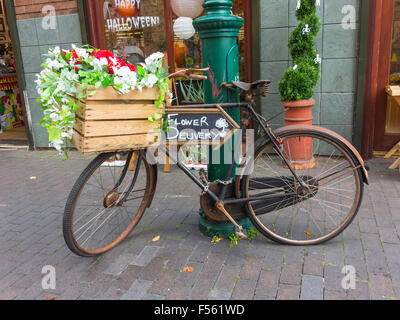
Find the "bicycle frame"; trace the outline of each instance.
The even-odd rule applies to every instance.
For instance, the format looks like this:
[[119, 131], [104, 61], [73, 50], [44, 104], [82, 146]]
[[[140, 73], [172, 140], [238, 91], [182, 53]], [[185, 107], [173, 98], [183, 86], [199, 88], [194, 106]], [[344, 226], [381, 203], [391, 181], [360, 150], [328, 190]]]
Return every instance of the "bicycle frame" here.
[[[263, 195], [256, 197], [236, 199], [225, 199], [228, 185], [231, 180], [230, 178], [234, 169], [235, 161], [232, 161], [228, 169], [224, 182], [220, 196], [218, 196], [210, 190], [208, 186], [200, 180], [197, 176], [193, 174], [187, 166], [173, 155], [170, 152], [164, 145], [159, 149], [176, 163], [179, 168], [201, 189], [203, 193], [208, 195], [216, 202], [222, 201], [225, 205], [232, 204], [244, 203], [257, 200], [267, 200], [282, 196], [280, 195]], [[279, 146], [277, 139], [270, 129], [265, 124], [255, 111], [251, 102], [246, 103], [233, 103], [217, 104], [223, 108], [245, 107], [257, 121], [266, 135], [272, 143], [275, 151], [291, 172], [295, 180], [304, 188], [308, 188], [303, 181], [296, 173], [292, 166], [284, 156]], [[237, 141], [233, 153], [233, 159], [237, 159], [238, 153], [240, 150], [240, 145], [241, 141]], [[215, 103], [210, 105], [191, 105], [187, 107], [195, 107], [208, 108], [215, 107]], [[298, 194], [294, 192], [292, 193], [287, 193], [287, 196], [295, 196]]]

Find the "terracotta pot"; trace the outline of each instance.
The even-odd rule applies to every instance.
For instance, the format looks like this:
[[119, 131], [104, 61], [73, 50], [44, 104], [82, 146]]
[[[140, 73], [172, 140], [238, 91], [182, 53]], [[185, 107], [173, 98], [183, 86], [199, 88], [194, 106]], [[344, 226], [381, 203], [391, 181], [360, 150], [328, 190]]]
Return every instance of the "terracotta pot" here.
[[[306, 138], [302, 142], [297, 139], [291, 139], [285, 140], [284, 147], [285, 154], [291, 162], [292, 165], [295, 170], [304, 170], [312, 168], [316, 165], [313, 155], [313, 143], [312, 138]], [[313, 117], [312, 112], [312, 108], [315, 104], [314, 98], [309, 100], [302, 100], [287, 102], [282, 102], [282, 105], [287, 109], [285, 115], [285, 126], [296, 125], [312, 125]]]

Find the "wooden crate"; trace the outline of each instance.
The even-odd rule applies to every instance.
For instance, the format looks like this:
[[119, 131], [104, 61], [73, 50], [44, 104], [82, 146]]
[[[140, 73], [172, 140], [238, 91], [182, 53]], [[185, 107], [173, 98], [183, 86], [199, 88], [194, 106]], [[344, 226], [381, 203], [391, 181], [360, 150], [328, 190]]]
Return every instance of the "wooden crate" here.
[[150, 123], [147, 119], [162, 111], [155, 106], [155, 100], [157, 100], [159, 93], [158, 89], [143, 89], [142, 92], [136, 90], [124, 95], [119, 95], [112, 87], [102, 88], [97, 90], [95, 95], [87, 98], [86, 100], [76, 112], [76, 123], [74, 127], [74, 134], [71, 142], [78, 150], [84, 154], [89, 154], [135, 150], [143, 149], [148, 147], [155, 143], [160, 138], [160, 134], [155, 132], [160, 126], [159, 122]]

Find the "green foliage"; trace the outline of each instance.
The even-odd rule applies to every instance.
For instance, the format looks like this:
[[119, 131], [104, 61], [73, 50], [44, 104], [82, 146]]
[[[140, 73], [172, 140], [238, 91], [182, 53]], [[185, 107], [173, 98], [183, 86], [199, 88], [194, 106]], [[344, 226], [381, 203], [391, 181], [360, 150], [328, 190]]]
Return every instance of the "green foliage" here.
[[302, 20], [309, 16], [314, 15], [315, 15], [316, 11], [316, 1], [314, 0], [301, 0], [301, 7], [296, 12], [296, 16], [298, 20]]
[[249, 229], [247, 232], [248, 238], [250, 241], [254, 239], [259, 235], [260, 235], [260, 233], [257, 229], [253, 227], [254, 228]]
[[238, 242], [239, 238], [236, 234], [232, 234], [229, 236], [230, 242], [230, 248], [232, 248], [234, 246], [238, 245]]
[[320, 71], [313, 66], [307, 63], [300, 63], [296, 69], [290, 68], [286, 70], [282, 79], [279, 85], [279, 89], [282, 101], [288, 101], [307, 100], [312, 98], [314, 93], [314, 89], [319, 79]]
[[319, 34], [321, 27], [320, 19], [316, 14], [316, 0], [301, 0], [301, 6], [296, 12], [296, 16], [300, 23], [291, 34], [288, 45], [293, 62], [293, 66], [286, 70], [279, 85], [279, 90], [282, 101], [288, 101], [307, 100], [312, 98], [314, 89], [320, 78], [320, 63], [317, 59], [317, 54], [314, 41], [315, 37]]
[[205, 98], [204, 83], [203, 81], [195, 81], [191, 79], [188, 81], [179, 81], [180, 88], [184, 99], [185, 101], [194, 102], [204, 102]]

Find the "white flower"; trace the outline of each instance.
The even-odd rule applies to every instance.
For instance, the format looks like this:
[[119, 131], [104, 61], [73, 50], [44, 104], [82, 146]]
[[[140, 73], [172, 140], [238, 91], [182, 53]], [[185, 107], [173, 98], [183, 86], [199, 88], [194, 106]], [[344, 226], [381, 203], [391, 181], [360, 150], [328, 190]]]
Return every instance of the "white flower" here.
[[158, 82], [158, 78], [155, 75], [151, 74], [150, 73], [149, 77], [146, 82], [146, 86], [150, 88], [154, 87], [154, 85]]
[[58, 114], [54, 112], [50, 114], [50, 118], [55, 122], [62, 120], [62, 117]]
[[56, 46], [53, 51], [50, 49], [49, 48], [49, 53], [54, 53], [52, 54], [59, 55], [61, 52], [60, 47], [58, 46]]
[[49, 69], [53, 69], [58, 70], [64, 66], [56, 60], [47, 59], [46, 62], [47, 66]]
[[59, 152], [61, 152], [63, 143], [63, 141], [52, 141], [51, 143], [53, 147], [54, 148]]
[[78, 48], [73, 45], [73, 46], [76, 51], [77, 55], [81, 58], [85, 59], [89, 58], [89, 54], [86, 50], [82, 48]]
[[155, 63], [153, 62], [157, 62], [164, 57], [164, 54], [160, 52], [155, 52], [157, 53], [154, 53], [147, 58], [145, 60], [146, 65], [149, 65]]

